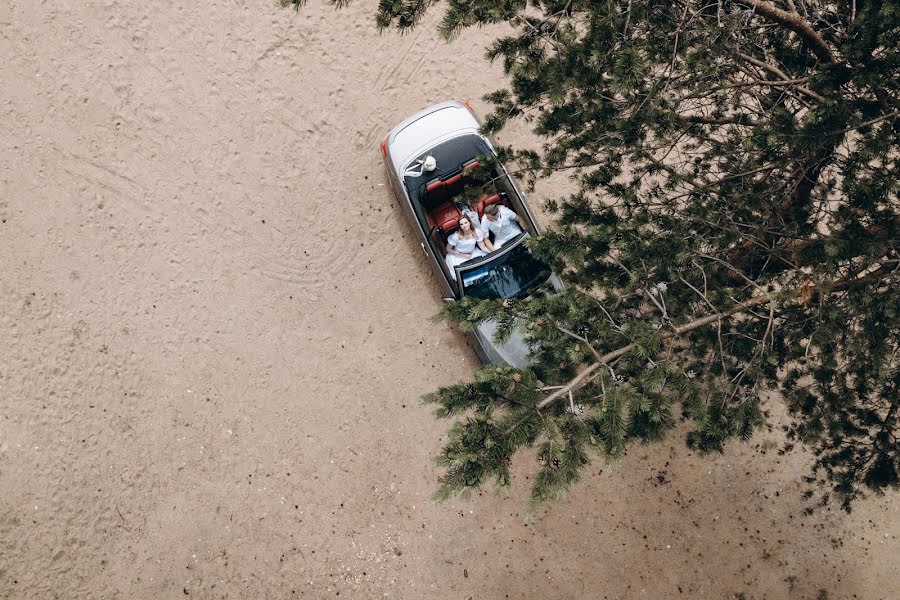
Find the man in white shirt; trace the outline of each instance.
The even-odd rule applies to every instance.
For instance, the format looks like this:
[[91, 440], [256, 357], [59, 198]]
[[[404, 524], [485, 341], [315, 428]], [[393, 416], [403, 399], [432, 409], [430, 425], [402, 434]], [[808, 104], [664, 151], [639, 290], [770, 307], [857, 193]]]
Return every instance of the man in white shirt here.
[[494, 238], [492, 244], [494, 249], [499, 249], [506, 242], [520, 234], [524, 230], [528, 229], [523, 219], [514, 212], [505, 206], [498, 204], [490, 204], [484, 210], [484, 215], [481, 220], [481, 230], [486, 237], [490, 233], [494, 233]]

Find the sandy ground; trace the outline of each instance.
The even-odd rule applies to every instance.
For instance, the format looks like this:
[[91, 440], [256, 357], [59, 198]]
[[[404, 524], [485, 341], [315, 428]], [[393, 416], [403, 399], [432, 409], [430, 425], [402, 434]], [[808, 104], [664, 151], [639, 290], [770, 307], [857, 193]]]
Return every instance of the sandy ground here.
[[777, 456], [778, 436], [766, 433], [727, 456], [691, 456], [680, 441], [631, 451], [617, 466], [595, 465], [567, 500], [548, 506], [533, 522], [523, 518], [529, 464], [520, 462], [513, 492], [436, 505], [427, 502], [438, 474], [432, 462], [445, 428], [417, 398], [437, 386], [468, 378], [476, 364], [461, 335], [428, 319], [440, 307], [436, 285], [384, 180], [377, 147], [388, 127], [424, 105], [447, 98], [477, 98], [498, 86], [500, 72], [482, 59], [485, 32], [470, 31], [448, 46], [435, 35], [436, 13], [411, 36], [375, 33], [372, 2], [358, 1], [341, 13], [314, 1], [298, 16], [267, 2], [8, 1], [0, 4], [0, 596], [6, 598], [749, 598], [897, 598], [898, 498], [863, 501], [850, 516], [828, 510], [804, 517], [800, 482], [809, 458]]

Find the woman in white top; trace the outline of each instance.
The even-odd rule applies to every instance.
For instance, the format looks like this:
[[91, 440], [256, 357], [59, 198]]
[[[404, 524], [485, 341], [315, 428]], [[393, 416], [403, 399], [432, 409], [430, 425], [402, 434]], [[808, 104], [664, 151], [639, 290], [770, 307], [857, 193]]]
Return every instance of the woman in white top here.
[[447, 254], [445, 259], [453, 278], [455, 279], [455, 267], [473, 258], [480, 257], [493, 250], [490, 243], [479, 228], [475, 227], [468, 216], [464, 215], [458, 219], [458, 229], [448, 237], [446, 249]]

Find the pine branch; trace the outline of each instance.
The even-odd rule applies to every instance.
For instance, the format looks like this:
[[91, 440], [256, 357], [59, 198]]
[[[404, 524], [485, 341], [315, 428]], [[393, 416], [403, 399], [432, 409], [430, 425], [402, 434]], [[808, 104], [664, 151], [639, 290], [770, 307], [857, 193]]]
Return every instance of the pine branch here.
[[601, 361], [602, 357], [589, 341], [586, 337], [582, 337], [566, 328], [562, 324], [557, 322], [555, 325], [558, 330], [566, 335], [575, 339], [583, 343], [588, 349], [597, 361]]
[[[543, 408], [568, 392], [578, 388], [580, 383], [590, 376], [593, 372], [602, 366], [608, 366], [609, 362], [624, 355], [639, 345], [635, 342], [601, 356], [600, 360], [591, 364], [562, 388], [549, 396], [537, 404], [538, 409]], [[672, 332], [666, 332], [661, 335], [661, 340], [676, 335], [680, 335], [714, 322], [731, 315], [745, 311], [757, 305], [772, 301], [770, 296], [761, 296], [752, 298], [718, 314], [711, 315], [695, 320], [683, 325], [674, 327]]]
[[738, 0], [739, 3], [753, 8], [756, 13], [784, 26], [793, 31], [808, 44], [815, 55], [823, 62], [834, 62], [835, 58], [833, 53], [828, 45], [820, 35], [813, 29], [811, 25], [796, 12], [788, 12], [778, 8], [765, 0]]
[[730, 117], [713, 117], [702, 115], [690, 115], [681, 117], [684, 122], [691, 123], [717, 125], [737, 125], [751, 127], [757, 127], [759, 123], [741, 114]]
[[[639, 343], [633, 342], [601, 356], [593, 363], [583, 370], [566, 384], [537, 404], [537, 409], [542, 409], [559, 398], [579, 388], [599, 367], [609, 367], [610, 362], [626, 354], [637, 347]], [[683, 334], [712, 323], [721, 321], [725, 317], [746, 311], [758, 305], [773, 302], [774, 298], [769, 293], [749, 299], [726, 310], [700, 318], [680, 326], [674, 326], [672, 331], [663, 333], [659, 339], [664, 339]], [[846, 278], [838, 281], [827, 288], [827, 293], [836, 293], [883, 278], [886, 274], [900, 270], [899, 266], [892, 264], [885, 264], [864, 276], [857, 278]], [[792, 295], [797, 295], [805, 301], [818, 297], [821, 287], [809, 285]]]
[[[769, 64], [764, 61], [753, 58], [753, 57], [743, 53], [737, 53], [737, 56], [743, 60], [767, 71], [784, 81], [792, 79], [774, 65]], [[824, 97], [803, 86], [798, 85], [794, 88], [817, 101], [824, 101]]]

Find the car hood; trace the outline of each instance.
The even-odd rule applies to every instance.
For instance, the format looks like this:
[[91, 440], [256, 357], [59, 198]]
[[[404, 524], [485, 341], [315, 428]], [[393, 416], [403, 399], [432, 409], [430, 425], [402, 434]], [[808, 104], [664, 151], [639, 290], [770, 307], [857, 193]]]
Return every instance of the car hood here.
[[531, 349], [520, 329], [516, 328], [503, 344], [499, 344], [494, 340], [498, 325], [497, 321], [489, 320], [481, 323], [476, 327], [475, 332], [491, 363], [501, 366], [506, 365], [516, 368], [526, 368], [530, 363], [528, 356]]

